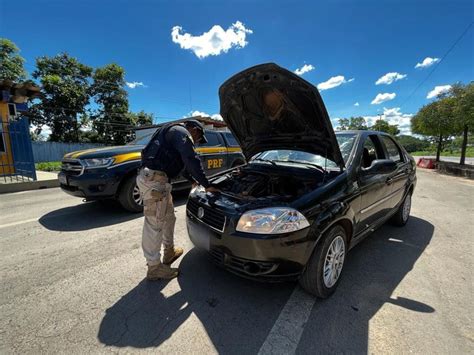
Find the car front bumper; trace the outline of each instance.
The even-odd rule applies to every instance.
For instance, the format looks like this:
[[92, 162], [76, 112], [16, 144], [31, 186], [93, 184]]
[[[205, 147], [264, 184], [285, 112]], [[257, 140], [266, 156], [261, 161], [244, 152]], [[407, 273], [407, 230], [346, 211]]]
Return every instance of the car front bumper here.
[[58, 174], [61, 189], [65, 192], [73, 196], [84, 198], [90, 200], [114, 198], [117, 192], [120, 181], [120, 178], [106, 170], [107, 169], [97, 169], [97, 171], [88, 171], [84, 174], [78, 175], [69, 174], [63, 171]]
[[187, 228], [190, 239], [196, 247], [207, 250], [213, 262], [222, 267], [240, 276], [263, 281], [283, 281], [297, 279], [304, 269], [312, 253], [315, 241], [309, 238], [309, 228], [279, 236], [270, 238], [263, 236], [237, 232], [233, 228], [234, 222], [229, 218], [223, 231], [219, 232], [202, 221], [187, 210]]

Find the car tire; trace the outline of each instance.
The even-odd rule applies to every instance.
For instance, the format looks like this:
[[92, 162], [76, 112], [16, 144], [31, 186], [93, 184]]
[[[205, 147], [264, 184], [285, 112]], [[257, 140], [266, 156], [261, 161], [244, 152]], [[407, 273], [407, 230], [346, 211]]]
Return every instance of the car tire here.
[[408, 221], [410, 216], [411, 206], [411, 193], [408, 193], [395, 214], [391, 219], [391, 223], [396, 226], [401, 227], [405, 226]]
[[118, 200], [122, 207], [128, 211], [135, 213], [142, 212], [143, 210], [143, 204], [139, 203], [139, 199], [137, 196], [138, 188], [136, 182], [136, 174], [126, 180], [121, 187], [118, 197]]
[[[299, 281], [301, 287], [309, 293], [319, 298], [328, 298], [336, 289], [340, 280], [347, 252], [347, 237], [345, 229], [341, 225], [336, 225], [326, 232], [321, 241], [317, 245]], [[332, 257], [333, 264], [329, 261]], [[326, 279], [325, 276], [325, 269], [326, 271]], [[330, 273], [335, 271], [335, 274]], [[329, 275], [335, 275], [332, 277]]]

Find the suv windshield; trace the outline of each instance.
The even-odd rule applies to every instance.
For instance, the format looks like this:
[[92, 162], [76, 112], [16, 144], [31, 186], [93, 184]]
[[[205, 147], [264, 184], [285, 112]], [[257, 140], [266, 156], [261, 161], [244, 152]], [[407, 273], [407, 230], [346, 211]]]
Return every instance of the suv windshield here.
[[[337, 168], [337, 164], [334, 162], [319, 155], [301, 151], [293, 150], [270, 150], [258, 154], [252, 158], [252, 161], [286, 162], [291, 163], [310, 164], [330, 168]], [[356, 135], [349, 133], [344, 133], [342, 134], [336, 134], [337, 141], [344, 161], [346, 163], [349, 157], [353, 147]]]
[[126, 144], [129, 145], [144, 145], [148, 144], [148, 143], [155, 132], [151, 132], [151, 133], [145, 135], [139, 138], [137, 138]]

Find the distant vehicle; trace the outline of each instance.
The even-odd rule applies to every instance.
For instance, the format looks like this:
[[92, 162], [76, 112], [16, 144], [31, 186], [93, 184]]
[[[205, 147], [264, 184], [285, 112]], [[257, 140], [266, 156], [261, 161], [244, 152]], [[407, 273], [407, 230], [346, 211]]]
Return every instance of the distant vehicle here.
[[[136, 175], [141, 163], [141, 151], [151, 138], [153, 131], [147, 135], [124, 146], [110, 147], [79, 151], [66, 154], [63, 159], [61, 171], [58, 175], [61, 189], [67, 193], [88, 200], [117, 199], [126, 210], [133, 212], [139, 212], [143, 210], [142, 202], [139, 191], [136, 185]], [[212, 175], [246, 163], [245, 159], [233, 135], [228, 132], [206, 130], [205, 135], [209, 142], [196, 148], [202, 160], [206, 175]], [[180, 177], [173, 181], [173, 188], [177, 190], [191, 187], [188, 181]]]
[[187, 205], [187, 225], [189, 237], [196, 247], [206, 249], [216, 263], [234, 273], [249, 278], [272, 281], [298, 279], [304, 289], [317, 297], [326, 298], [334, 292], [338, 284], [348, 250], [388, 220], [399, 226], [405, 225], [409, 219], [412, 195], [416, 184], [416, 166], [412, 157], [388, 134], [372, 131], [350, 131], [334, 132], [323, 102], [316, 88], [298, 76], [272, 63], [251, 68], [231, 78], [220, 87], [220, 95], [222, 116], [237, 139], [248, 162], [245, 166], [216, 176], [210, 181], [222, 190], [220, 194], [207, 193], [201, 185], [192, 190]]

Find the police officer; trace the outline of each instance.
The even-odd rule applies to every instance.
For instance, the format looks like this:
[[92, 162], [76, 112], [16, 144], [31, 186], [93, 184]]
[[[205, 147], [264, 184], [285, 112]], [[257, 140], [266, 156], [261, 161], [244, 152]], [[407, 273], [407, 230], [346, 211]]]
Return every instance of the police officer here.
[[[204, 133], [204, 126], [196, 120], [188, 120], [183, 124], [174, 124], [165, 126], [155, 133], [150, 142], [142, 151], [142, 167], [137, 177], [137, 184], [144, 202], [144, 212], [145, 218], [142, 237], [142, 246], [148, 267], [147, 280], [170, 279], [178, 276], [178, 269], [169, 267], [173, 262], [183, 254], [183, 249], [174, 246], [174, 228], [176, 219], [172, 200], [170, 179], [177, 177], [180, 173], [191, 181], [193, 185], [200, 184], [209, 192], [218, 192], [218, 188], [212, 187], [205, 175], [200, 159], [194, 149], [194, 144], [207, 142]], [[161, 261], [161, 247], [162, 243], [164, 247], [163, 260]]]

